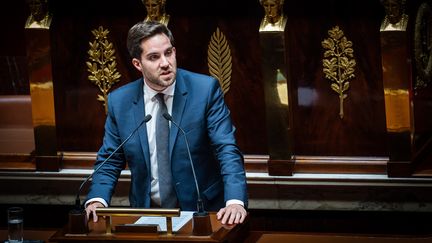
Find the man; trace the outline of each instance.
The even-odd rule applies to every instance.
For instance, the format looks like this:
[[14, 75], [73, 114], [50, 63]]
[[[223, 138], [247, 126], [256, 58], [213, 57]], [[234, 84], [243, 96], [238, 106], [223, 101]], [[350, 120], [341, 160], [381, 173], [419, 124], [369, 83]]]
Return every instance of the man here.
[[[218, 211], [217, 218], [224, 224], [235, 224], [242, 223], [246, 215], [247, 198], [245, 172], [243, 166], [243, 157], [236, 144], [234, 136], [235, 130], [231, 122], [230, 113], [225, 103], [218, 81], [212, 77], [183, 70], [177, 68], [174, 40], [170, 30], [163, 24], [153, 21], [144, 21], [136, 24], [129, 30], [127, 44], [133, 66], [142, 73], [143, 77], [110, 93], [108, 100], [108, 110], [103, 145], [99, 151], [95, 167], [111, 154], [114, 149], [138, 126], [148, 113], [153, 118], [140, 128], [134, 136], [94, 176], [86, 204], [87, 216], [93, 216], [93, 220], [97, 222], [96, 207], [108, 206], [116, 183], [122, 169], [128, 164], [131, 174], [130, 202], [132, 207], [179, 207], [183, 210], [196, 211], [197, 194], [192, 169], [183, 135], [174, 124], [170, 124], [169, 133], [169, 144], [157, 144], [163, 135], [156, 135], [158, 121], [162, 121], [159, 108], [172, 115], [172, 120], [185, 131], [189, 143], [196, 176], [205, 209], [209, 211]], [[161, 164], [164, 148], [168, 150], [171, 170], [159, 171]], [[170, 204], [172, 200], [164, 200], [166, 187], [173, 189], [175, 199], [174, 204]], [[163, 173], [170, 172], [172, 176], [159, 176]]]

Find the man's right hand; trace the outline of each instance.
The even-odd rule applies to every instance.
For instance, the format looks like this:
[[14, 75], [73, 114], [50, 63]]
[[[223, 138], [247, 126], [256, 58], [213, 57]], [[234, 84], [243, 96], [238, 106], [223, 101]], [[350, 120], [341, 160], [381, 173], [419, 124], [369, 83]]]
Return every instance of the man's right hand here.
[[98, 217], [96, 213], [96, 208], [100, 207], [104, 207], [105, 206], [101, 203], [96, 201], [88, 204], [85, 210], [86, 211], [87, 219], [88, 221], [90, 218], [90, 216], [93, 217], [93, 222], [97, 222], [98, 221]]

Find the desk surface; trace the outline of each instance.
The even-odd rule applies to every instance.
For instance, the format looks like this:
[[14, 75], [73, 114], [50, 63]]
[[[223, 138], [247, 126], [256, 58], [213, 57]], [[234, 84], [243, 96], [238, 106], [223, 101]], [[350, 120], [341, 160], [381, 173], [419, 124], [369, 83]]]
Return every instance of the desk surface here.
[[[73, 235], [67, 234], [67, 227], [56, 232], [50, 239], [51, 242], [87, 242], [126, 241], [130, 241], [153, 242], [157, 241], [170, 242], [176, 242], [180, 241], [185, 242], [237, 242], [239, 238], [246, 238], [247, 230], [247, 217], [245, 223], [231, 228], [222, 226], [220, 222], [216, 219], [216, 215], [212, 212], [210, 215], [213, 233], [209, 236], [196, 236], [192, 235], [192, 220], [187, 223], [177, 232], [172, 235], [168, 235], [165, 233], [118, 233], [106, 234], [105, 219], [100, 217], [98, 223], [89, 222], [89, 226], [90, 232], [87, 234], [77, 234]], [[115, 225], [122, 224], [129, 224], [134, 222], [140, 217], [133, 217], [126, 216], [122, 217], [112, 217], [112, 223], [115, 232]]]

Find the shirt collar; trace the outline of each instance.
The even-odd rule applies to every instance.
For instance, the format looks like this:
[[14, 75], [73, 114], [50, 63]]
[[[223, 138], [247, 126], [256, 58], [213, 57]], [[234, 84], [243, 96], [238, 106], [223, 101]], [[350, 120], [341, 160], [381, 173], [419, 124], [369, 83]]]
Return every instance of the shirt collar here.
[[152, 89], [147, 85], [146, 84], [144, 80], [143, 81], [144, 85], [143, 90], [144, 88], [144, 95], [152, 99], [153, 99], [154, 96], [159, 93], [163, 93], [164, 95], [171, 96], [171, 98], [174, 94], [175, 89], [175, 85], [176, 81], [174, 81], [174, 83], [162, 91], [160, 92], [156, 91]]

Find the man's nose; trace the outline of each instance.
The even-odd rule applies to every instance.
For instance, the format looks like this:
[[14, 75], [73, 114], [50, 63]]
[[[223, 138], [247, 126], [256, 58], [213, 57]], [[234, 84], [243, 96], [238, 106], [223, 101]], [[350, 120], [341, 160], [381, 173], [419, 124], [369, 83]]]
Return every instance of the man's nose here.
[[160, 65], [162, 66], [166, 66], [169, 65], [169, 62], [167, 57], [163, 56], [162, 56]]

